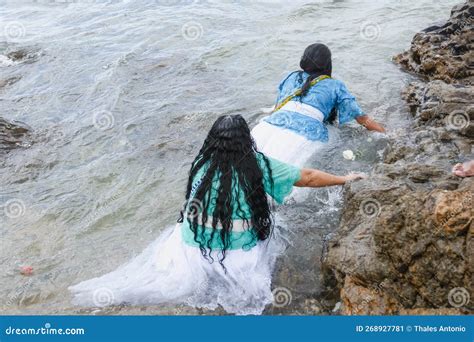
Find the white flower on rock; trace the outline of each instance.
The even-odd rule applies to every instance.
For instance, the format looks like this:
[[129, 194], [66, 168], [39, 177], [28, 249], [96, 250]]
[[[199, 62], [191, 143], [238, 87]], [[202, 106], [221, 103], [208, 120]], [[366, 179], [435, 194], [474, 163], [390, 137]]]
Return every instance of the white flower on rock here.
[[343, 152], [343, 157], [348, 160], [355, 160], [355, 156], [352, 150], [346, 150], [344, 151]]

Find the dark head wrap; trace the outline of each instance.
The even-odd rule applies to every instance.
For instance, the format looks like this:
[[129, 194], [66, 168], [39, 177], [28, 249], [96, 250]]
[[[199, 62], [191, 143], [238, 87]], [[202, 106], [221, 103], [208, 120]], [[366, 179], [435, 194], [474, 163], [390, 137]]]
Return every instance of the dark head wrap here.
[[302, 96], [304, 96], [308, 90], [310, 86], [311, 81], [320, 76], [323, 75], [331, 76], [332, 71], [332, 67], [331, 52], [327, 46], [323, 44], [319, 43], [314, 44], [310, 45], [306, 48], [302, 57], [300, 61], [300, 66], [302, 70], [309, 74], [309, 76], [304, 84], [302, 88]]
[[[308, 91], [311, 85], [311, 82], [316, 78], [322, 75], [332, 76], [332, 62], [330, 49], [325, 45], [321, 43], [316, 43], [310, 45], [306, 48], [300, 61], [300, 66], [303, 71], [309, 74], [309, 76], [304, 83], [302, 87], [302, 92], [300, 98], [304, 97]], [[335, 107], [326, 120], [326, 122], [333, 124], [337, 115]], [[303, 72], [300, 71], [300, 76], [302, 81]]]

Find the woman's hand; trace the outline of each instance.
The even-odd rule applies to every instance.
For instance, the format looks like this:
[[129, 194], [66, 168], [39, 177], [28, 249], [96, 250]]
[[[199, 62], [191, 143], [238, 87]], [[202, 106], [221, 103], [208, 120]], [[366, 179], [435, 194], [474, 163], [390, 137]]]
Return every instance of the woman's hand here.
[[356, 120], [359, 124], [363, 126], [367, 129], [371, 131], [375, 131], [377, 132], [384, 133], [386, 132], [384, 127], [372, 119], [367, 115], [357, 116]]
[[362, 179], [366, 179], [367, 177], [368, 176], [364, 173], [354, 172], [350, 172], [350, 173], [345, 176], [344, 175], [345, 181], [345, 182], [354, 181]]
[[307, 169], [305, 168], [301, 170], [301, 176], [299, 181], [294, 184], [295, 186], [300, 187], [321, 187], [337, 185], [342, 185], [350, 181], [366, 178], [367, 176], [362, 173], [352, 173], [352, 172], [345, 176], [339, 176], [328, 173], [315, 169]]

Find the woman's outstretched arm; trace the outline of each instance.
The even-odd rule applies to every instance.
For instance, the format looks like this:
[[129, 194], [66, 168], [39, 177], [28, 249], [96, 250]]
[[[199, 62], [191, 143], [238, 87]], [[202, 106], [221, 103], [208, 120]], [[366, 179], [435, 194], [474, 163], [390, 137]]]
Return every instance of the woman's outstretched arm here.
[[381, 125], [372, 119], [367, 115], [361, 115], [356, 118], [356, 121], [367, 129], [371, 131], [375, 131], [383, 133], [385, 133], [385, 128]]
[[342, 185], [349, 181], [354, 180], [366, 178], [365, 174], [359, 173], [350, 173], [345, 176], [338, 176], [315, 169], [309, 169], [303, 168], [301, 171], [301, 179], [293, 185], [300, 187], [322, 187], [336, 185]]

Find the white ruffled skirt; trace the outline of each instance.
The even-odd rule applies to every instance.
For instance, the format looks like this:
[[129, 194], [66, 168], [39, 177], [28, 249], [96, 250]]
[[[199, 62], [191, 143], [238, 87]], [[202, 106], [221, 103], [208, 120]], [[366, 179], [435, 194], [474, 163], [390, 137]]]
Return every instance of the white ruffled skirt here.
[[[268, 156], [289, 164], [299, 167], [309, 167], [306, 164], [310, 157], [323, 148], [325, 143], [318, 141], [312, 141], [307, 139], [303, 136], [289, 130], [273, 125], [262, 120], [252, 129], [251, 133], [259, 151]], [[306, 200], [312, 190], [308, 188], [296, 188], [286, 200], [292, 200], [296, 202], [302, 202]]]
[[199, 248], [187, 245], [182, 241], [180, 224], [165, 230], [160, 236], [137, 257], [108, 274], [82, 282], [69, 288], [73, 295], [73, 304], [90, 307], [101, 307], [120, 304], [141, 305], [153, 305], [165, 303], [184, 304], [195, 307], [214, 310], [220, 305], [229, 313], [242, 315], [249, 314], [261, 314], [267, 305], [273, 302], [271, 287], [271, 275], [277, 255], [281, 254], [285, 245], [278, 228], [274, 229], [274, 235], [269, 239], [259, 243], [249, 251], [239, 250], [229, 250], [224, 261], [227, 273], [217, 261], [211, 263], [202, 256]]
[[251, 133], [257, 145], [258, 150], [268, 156], [289, 164], [300, 167], [303, 167], [308, 160], [312, 155], [323, 147], [324, 147], [325, 143], [318, 141], [312, 141], [305, 138], [305, 137], [294, 132], [268, 123], [262, 120], [252, 129]]

